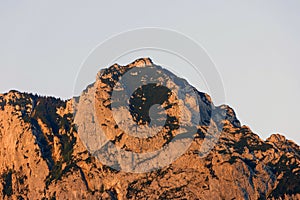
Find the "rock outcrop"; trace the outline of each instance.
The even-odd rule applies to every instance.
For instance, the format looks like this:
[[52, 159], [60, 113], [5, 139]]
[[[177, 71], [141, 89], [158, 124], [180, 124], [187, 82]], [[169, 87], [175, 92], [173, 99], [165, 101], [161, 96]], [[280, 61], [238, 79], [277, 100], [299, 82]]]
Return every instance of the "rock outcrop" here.
[[[86, 89], [80, 97], [65, 101], [51, 97], [46, 97], [13, 91], [0, 95], [0, 199], [300, 199], [300, 149], [298, 145], [279, 134], [274, 134], [264, 141], [247, 126], [242, 126], [237, 118], [233, 109], [226, 105], [215, 106], [207, 94], [196, 91], [200, 107], [199, 112], [200, 120], [190, 145], [184, 153], [170, 164], [156, 170], [142, 173], [132, 173], [116, 169], [104, 164], [98, 159], [93, 146], [87, 146], [86, 141], [79, 133], [80, 127], [74, 120], [74, 111], [86, 110], [87, 114], [82, 116], [89, 118], [88, 111], [95, 111], [97, 119], [89, 120], [102, 123], [98, 126], [107, 127], [107, 136], [117, 147], [136, 152], [152, 151], [162, 146], [175, 136], [172, 131], [163, 132], [148, 143], [122, 133], [115, 124], [111, 122], [109, 114], [109, 90], [114, 82], [129, 69], [137, 67], [142, 68], [154, 65], [150, 59], [140, 59], [127, 66], [114, 65], [100, 72], [95, 83]], [[209, 134], [208, 128], [213, 124], [217, 131], [220, 126], [218, 143], [204, 156], [199, 155], [201, 146]], [[150, 122], [148, 114], [132, 110], [137, 124], [142, 125]], [[169, 125], [176, 126], [176, 118], [171, 118], [176, 111], [176, 107], [165, 104], [171, 112], [166, 111], [169, 116]], [[92, 94], [96, 94], [94, 101], [96, 107], [90, 107], [88, 103]], [[135, 99], [142, 98], [147, 101], [149, 97], [136, 95]], [[188, 83], [179, 78], [176, 83]], [[212, 115], [212, 111], [220, 114]], [[85, 131], [91, 131], [87, 126]], [[103, 112], [96, 111], [102, 109]]]

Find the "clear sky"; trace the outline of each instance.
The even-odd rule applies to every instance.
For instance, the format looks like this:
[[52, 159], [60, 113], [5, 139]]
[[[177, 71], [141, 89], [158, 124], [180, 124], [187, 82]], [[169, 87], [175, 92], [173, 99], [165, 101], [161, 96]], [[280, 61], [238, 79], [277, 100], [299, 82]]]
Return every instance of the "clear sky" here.
[[[300, 144], [299, 114], [300, 89], [300, 1], [237, 1], [181, 1], [177, 0], [167, 1], [61, 1], [0, 1], [0, 67], [1, 71], [0, 88], [1, 93], [14, 89], [65, 98], [70, 98], [73, 94], [73, 89], [77, 74], [82, 63], [92, 49], [112, 35], [135, 28], [148, 27], [160, 27], [176, 30], [192, 38], [204, 47], [214, 62], [222, 77], [226, 96], [226, 102], [219, 102], [228, 104], [234, 108], [242, 124], [249, 125], [253, 131], [265, 139], [272, 133], [280, 133]], [[201, 85], [197, 88], [201, 91]]]

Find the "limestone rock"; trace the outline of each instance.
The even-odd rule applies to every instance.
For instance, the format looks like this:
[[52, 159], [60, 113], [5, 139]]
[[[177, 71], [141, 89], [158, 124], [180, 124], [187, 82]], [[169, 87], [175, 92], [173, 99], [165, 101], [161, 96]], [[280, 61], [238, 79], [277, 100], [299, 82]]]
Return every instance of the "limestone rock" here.
[[[114, 65], [107, 69], [102, 70], [98, 73], [96, 83], [87, 88], [80, 97], [65, 101], [51, 97], [45, 97], [13, 91], [0, 95], [0, 199], [300, 199], [300, 150], [298, 145], [278, 134], [270, 136], [265, 142], [247, 126], [242, 126], [237, 118], [233, 109], [226, 105], [215, 106], [208, 95], [197, 91], [200, 109], [199, 110], [200, 120], [190, 146], [181, 156], [170, 164], [160, 169], [145, 173], [129, 173], [122, 171], [118, 171], [103, 164], [90, 152], [98, 147], [92, 144], [88, 147], [84, 142], [85, 138], [79, 137], [78, 130], [83, 127], [74, 124], [73, 112], [84, 111], [80, 117], [89, 120], [94, 123], [101, 122], [99, 126], [107, 127], [108, 132], [107, 137], [120, 147], [129, 150], [139, 152], [136, 147], [141, 141], [125, 135], [121, 136], [122, 132], [110, 121], [112, 117], [109, 112], [110, 84], [116, 81], [117, 76], [132, 68], [143, 68], [154, 65], [150, 59], [140, 59], [126, 66]], [[220, 132], [220, 138], [212, 150], [204, 157], [199, 156], [200, 147], [204, 143], [204, 139], [211, 134], [209, 130], [210, 125]], [[141, 151], [146, 151], [161, 147], [167, 142], [164, 131], [151, 144], [143, 143]], [[106, 112], [99, 112], [96, 119], [88, 114], [98, 107], [90, 107], [90, 100], [94, 101]], [[168, 83], [174, 87], [187, 84], [186, 81], [174, 78]], [[97, 135], [90, 135], [97, 127], [85, 127], [86, 133], [85, 137], [90, 137], [97, 140]], [[185, 105], [195, 105], [195, 99], [187, 97]], [[136, 117], [140, 120], [140, 124], [148, 123], [139, 112]], [[194, 114], [187, 109], [185, 119], [190, 120]], [[176, 106], [167, 114], [176, 116]], [[149, 97], [141, 97], [142, 101], [149, 101]], [[176, 98], [171, 98], [170, 102], [175, 102]], [[96, 93], [96, 98], [89, 98]], [[217, 114], [212, 116], [214, 110]], [[136, 76], [135, 72], [130, 76]]]

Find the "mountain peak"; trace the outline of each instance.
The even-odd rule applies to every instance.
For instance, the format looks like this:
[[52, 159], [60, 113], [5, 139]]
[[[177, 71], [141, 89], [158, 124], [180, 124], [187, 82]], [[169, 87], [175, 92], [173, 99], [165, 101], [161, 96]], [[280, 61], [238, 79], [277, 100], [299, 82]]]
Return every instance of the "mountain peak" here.
[[[12, 91], [0, 96], [0, 199], [300, 199], [300, 151], [298, 145], [278, 134], [271, 135], [266, 141], [262, 140], [247, 127], [241, 125], [233, 109], [227, 105], [215, 106], [208, 95], [200, 92], [191, 87], [199, 101], [199, 112], [200, 120], [190, 145], [183, 154], [169, 164], [156, 170], [142, 173], [131, 173], [124, 171], [119, 171], [109, 164], [103, 164], [92, 150], [98, 146], [87, 146], [79, 131], [84, 125], [76, 123], [74, 118], [73, 105], [77, 113], [84, 111], [81, 116], [89, 120], [93, 124], [98, 123], [106, 132], [105, 138], [99, 136], [99, 132], [93, 132], [96, 126], [85, 126], [90, 140], [98, 141], [107, 139], [119, 148], [127, 151], [139, 153], [161, 149], [176, 135], [175, 131], [164, 132], [145, 139], [132, 136], [136, 129], [127, 134], [113, 120], [111, 112], [112, 89], [126, 70], [156, 65], [148, 58], [141, 58], [126, 66], [114, 65], [99, 72], [95, 83], [90, 85], [76, 101], [71, 100], [65, 101], [50, 97], [45, 97]], [[155, 93], [153, 89], [160, 89], [158, 94], [165, 94], [163, 88], [157, 88], [152, 85], [143, 92], [142, 88], [135, 91], [132, 96], [138, 106], [149, 105], [144, 101], [149, 99], [153, 103], [162, 103], [165, 107], [169, 121], [165, 131], [170, 127], [176, 128], [176, 98], [172, 98], [168, 102], [161, 99], [153, 99]], [[198, 156], [205, 141], [213, 136], [210, 129], [211, 124], [221, 136], [214, 146], [205, 157]], [[142, 110], [131, 112], [140, 126], [149, 123], [149, 113]], [[188, 82], [175, 76], [170, 72], [160, 67], [166, 74], [172, 77], [169, 82], [175, 88], [181, 86], [187, 86]], [[110, 161], [118, 166], [124, 166], [124, 158], [126, 154], [119, 155], [117, 160], [107, 152], [102, 152]], [[184, 119], [191, 119], [194, 113], [190, 110], [192, 106], [183, 107]], [[117, 117], [122, 118], [124, 108], [123, 104], [118, 104]], [[95, 116], [90, 113], [94, 109], [101, 109], [106, 112], [100, 112]], [[185, 98], [186, 105], [193, 105], [193, 98]], [[184, 136], [177, 139], [185, 144]], [[169, 94], [161, 97], [171, 98]], [[94, 106], [92, 100], [99, 103]], [[177, 152], [175, 146], [171, 152]], [[132, 165], [132, 161], [126, 164]]]
[[132, 67], [142, 67], [149, 66], [153, 65], [153, 63], [151, 59], [149, 58], [138, 58], [140, 59], [136, 59], [136, 60], [127, 66]]

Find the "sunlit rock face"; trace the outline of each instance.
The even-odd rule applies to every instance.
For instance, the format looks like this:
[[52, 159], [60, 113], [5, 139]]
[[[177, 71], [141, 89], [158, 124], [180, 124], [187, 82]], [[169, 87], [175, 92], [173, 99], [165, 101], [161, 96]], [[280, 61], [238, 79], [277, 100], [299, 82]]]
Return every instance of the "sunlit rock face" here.
[[[276, 134], [263, 141], [246, 126], [242, 126], [237, 118], [233, 109], [226, 105], [217, 106], [213, 104], [209, 96], [196, 90], [184, 80], [179, 78], [162, 67], [156, 65], [148, 58], [138, 60], [126, 66], [114, 65], [99, 72], [94, 83], [85, 90], [80, 97], [65, 101], [59, 99], [11, 91], [0, 96], [0, 199], [205, 199], [300, 199], [300, 150], [298, 145], [281, 135]], [[125, 88], [121, 81], [122, 77], [132, 80], [137, 77], [131, 89]], [[155, 81], [148, 80], [145, 74], [138, 74], [148, 68], [153, 69]], [[139, 164], [128, 163], [126, 152], [131, 152], [130, 156], [140, 155], [134, 161], [140, 161]], [[213, 146], [208, 152], [203, 151], [211, 137]], [[151, 152], [153, 162], [148, 162], [149, 157], [140, 156]], [[117, 149], [118, 157], [107, 157]], [[217, 133], [218, 139], [216, 145], [213, 139]], [[162, 159], [165, 152], [169, 159]], [[159, 151], [168, 147], [170, 151]]]

